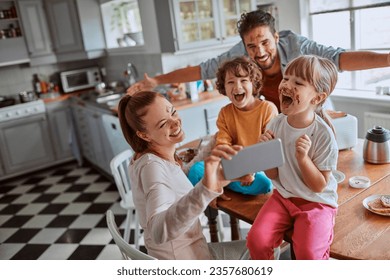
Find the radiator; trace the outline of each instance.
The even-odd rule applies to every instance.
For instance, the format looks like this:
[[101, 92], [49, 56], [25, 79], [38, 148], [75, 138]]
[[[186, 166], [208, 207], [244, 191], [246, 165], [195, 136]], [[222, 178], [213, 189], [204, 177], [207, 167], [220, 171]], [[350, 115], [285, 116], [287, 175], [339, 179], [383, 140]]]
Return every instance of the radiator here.
[[387, 129], [390, 129], [390, 114], [382, 113], [368, 112], [364, 112], [364, 125], [365, 131], [374, 127], [375, 126], [381, 126]]

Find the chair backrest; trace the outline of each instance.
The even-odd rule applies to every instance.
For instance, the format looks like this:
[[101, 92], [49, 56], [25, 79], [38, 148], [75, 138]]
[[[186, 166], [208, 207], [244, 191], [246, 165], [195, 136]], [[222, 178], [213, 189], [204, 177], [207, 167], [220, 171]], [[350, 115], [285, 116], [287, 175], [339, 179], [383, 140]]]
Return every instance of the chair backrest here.
[[120, 124], [119, 119], [119, 118], [113, 115], [105, 114], [102, 115], [102, 120], [103, 126], [110, 144], [111, 149], [114, 156], [117, 155], [123, 151], [129, 149], [129, 145], [126, 141], [123, 135]]
[[133, 205], [131, 190], [130, 179], [128, 173], [128, 168], [133, 151], [128, 149], [116, 155], [111, 161], [110, 166], [111, 172], [113, 176], [120, 195], [125, 205]]
[[119, 248], [124, 259], [139, 260], [154, 260], [157, 259], [153, 257], [144, 253], [132, 246], [124, 240], [120, 233], [116, 223], [114, 215], [112, 211], [108, 210], [106, 213], [106, 220], [108, 228], [112, 236], [115, 243]]

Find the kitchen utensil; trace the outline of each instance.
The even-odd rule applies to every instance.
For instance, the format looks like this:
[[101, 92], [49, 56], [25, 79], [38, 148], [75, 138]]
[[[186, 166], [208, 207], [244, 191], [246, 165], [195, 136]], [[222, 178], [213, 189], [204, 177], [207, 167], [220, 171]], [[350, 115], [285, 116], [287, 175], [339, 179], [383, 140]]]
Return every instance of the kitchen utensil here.
[[125, 76], [127, 77], [129, 86], [130, 86], [135, 83], [137, 78], [138, 78], [138, 73], [136, 68], [134, 64], [128, 62], [126, 71], [124, 73]]
[[379, 164], [390, 163], [390, 131], [380, 126], [375, 126], [367, 131], [366, 138], [364, 142], [363, 151], [363, 156], [364, 160], [370, 163]]
[[106, 84], [104, 82], [100, 82], [96, 84], [95, 87], [95, 91], [100, 94], [105, 94], [106, 90]]
[[10, 97], [4, 96], [0, 96], [0, 108], [13, 105], [16, 103], [15, 99]]
[[19, 93], [20, 102], [23, 103], [31, 102], [32, 101], [37, 100], [37, 96], [36, 96], [35, 92], [31, 91], [23, 91]]
[[337, 136], [336, 139], [339, 150], [350, 149], [357, 145], [358, 133], [358, 122], [356, 117], [352, 115], [339, 112], [337, 113], [335, 112], [330, 114], [331, 118], [331, 123], [333, 124]]

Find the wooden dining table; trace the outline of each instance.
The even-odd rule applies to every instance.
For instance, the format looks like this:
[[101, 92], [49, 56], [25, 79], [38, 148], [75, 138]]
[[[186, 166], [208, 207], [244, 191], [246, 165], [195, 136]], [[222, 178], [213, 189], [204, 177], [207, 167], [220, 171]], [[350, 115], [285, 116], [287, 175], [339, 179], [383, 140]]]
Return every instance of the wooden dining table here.
[[[339, 206], [334, 231], [334, 240], [331, 247], [330, 256], [337, 259], [390, 259], [390, 217], [378, 215], [371, 212], [364, 208], [362, 201], [367, 197], [373, 194], [390, 194], [390, 164], [371, 164], [364, 161], [363, 156], [363, 149], [364, 139], [359, 139], [356, 146], [348, 150], [339, 151], [338, 163], [337, 170], [345, 174], [345, 179], [338, 184], [338, 202]], [[218, 199], [218, 208], [231, 216], [251, 224], [253, 223], [259, 211], [271, 194], [263, 194], [254, 196], [250, 195], [245, 195], [225, 189], [225, 194], [231, 198], [231, 200], [226, 200]], [[353, 188], [349, 186], [349, 178], [354, 176], [364, 176], [369, 178], [372, 184], [367, 188]], [[237, 228], [232, 228], [232, 236], [237, 236]]]

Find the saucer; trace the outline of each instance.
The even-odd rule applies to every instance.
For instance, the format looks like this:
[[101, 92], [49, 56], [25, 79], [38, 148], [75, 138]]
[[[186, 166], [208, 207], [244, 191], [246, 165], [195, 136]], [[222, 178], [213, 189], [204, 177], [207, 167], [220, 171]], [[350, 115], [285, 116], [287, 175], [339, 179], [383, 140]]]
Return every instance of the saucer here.
[[336, 170], [333, 170], [332, 173], [335, 178], [337, 182], [338, 183], [342, 183], [340, 182], [344, 181], [345, 177], [345, 174], [340, 171]]
[[369, 187], [371, 183], [369, 178], [364, 176], [354, 176], [349, 179], [349, 185], [354, 188], [367, 188]]

